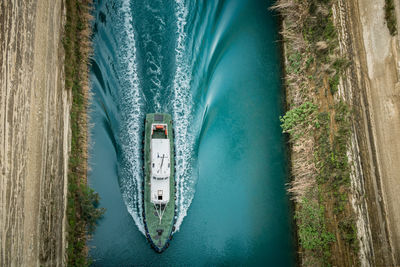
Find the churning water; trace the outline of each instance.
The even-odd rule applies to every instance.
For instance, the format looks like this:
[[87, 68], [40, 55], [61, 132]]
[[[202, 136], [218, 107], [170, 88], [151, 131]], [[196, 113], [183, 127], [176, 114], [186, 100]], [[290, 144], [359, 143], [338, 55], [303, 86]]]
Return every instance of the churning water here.
[[[111, 0], [94, 2], [93, 44], [94, 52], [90, 76], [93, 94], [91, 112], [90, 184], [100, 194], [101, 204], [107, 211], [89, 244], [94, 265], [207, 265], [233, 264], [292, 265], [294, 260], [289, 203], [283, 187], [287, 179], [284, 140], [280, 132], [278, 118], [282, 110], [282, 91], [280, 81], [280, 56], [277, 18], [267, 9], [272, 1], [264, 0], [197, 1], [171, 0]], [[145, 114], [151, 112], [167, 112], [173, 116], [175, 134], [178, 219], [174, 238], [169, 249], [160, 256], [152, 251], [143, 235], [141, 189], [143, 176], [142, 169], [142, 136]]]

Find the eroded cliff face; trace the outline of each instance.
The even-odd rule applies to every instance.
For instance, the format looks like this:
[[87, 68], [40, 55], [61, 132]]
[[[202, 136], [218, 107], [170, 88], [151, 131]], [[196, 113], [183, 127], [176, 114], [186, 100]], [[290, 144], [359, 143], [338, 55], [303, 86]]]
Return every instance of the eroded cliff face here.
[[[357, 222], [360, 245], [360, 257], [362, 265], [387, 266], [400, 265], [400, 141], [398, 137], [400, 133], [400, 125], [399, 46], [399, 36], [391, 36], [385, 23], [384, 0], [339, 0], [335, 7], [337, 24], [339, 35], [341, 53], [347, 56], [351, 63], [341, 84], [341, 97], [345, 98], [353, 110], [351, 148], [349, 152], [353, 163], [352, 184], [352, 203], [358, 218]], [[399, 14], [399, 6], [397, 6], [397, 14]]]
[[68, 158], [70, 93], [64, 89], [64, 67], [62, 37], [65, 17], [64, 2], [60, 0], [7, 0], [0, 3], [0, 174], [0, 266], [54, 266], [65, 265], [65, 220], [67, 169]]

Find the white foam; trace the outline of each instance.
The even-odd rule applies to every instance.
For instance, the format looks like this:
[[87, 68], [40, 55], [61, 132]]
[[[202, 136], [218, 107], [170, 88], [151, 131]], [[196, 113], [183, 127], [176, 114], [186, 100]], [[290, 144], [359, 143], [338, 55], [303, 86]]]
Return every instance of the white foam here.
[[[153, 96], [153, 107], [155, 112], [162, 112], [162, 106], [161, 102], [162, 98], [162, 94], [164, 91], [161, 82], [162, 73], [161, 66], [161, 57], [162, 59], [161, 52], [160, 53], [161, 48], [159, 46], [158, 51], [156, 51], [155, 57], [152, 52], [147, 52], [146, 55], [146, 61], [149, 65], [149, 68], [147, 70], [147, 75], [152, 78], [150, 78], [151, 85], [150, 90]], [[152, 43], [155, 44], [154, 40]]]
[[187, 35], [185, 31], [185, 27], [187, 20], [188, 10], [183, 0], [176, 0], [175, 12], [177, 23], [177, 38], [175, 51], [176, 55], [176, 71], [173, 84], [172, 107], [175, 132], [176, 164], [176, 172], [175, 176], [177, 184], [177, 195], [178, 217], [175, 232], [179, 231], [180, 227], [194, 196], [194, 192], [195, 176], [193, 172], [193, 165], [194, 145], [195, 139], [193, 134], [192, 116], [193, 101], [190, 89], [191, 73], [187, 56], [186, 45]]
[[142, 188], [141, 151], [140, 152], [141, 136], [141, 123], [144, 116], [143, 108], [144, 98], [139, 86], [139, 81], [137, 69], [136, 46], [132, 19], [133, 15], [131, 9], [129, 0], [123, 0], [119, 15], [119, 23], [116, 25], [123, 25], [123, 29], [116, 29], [117, 36], [118, 40], [121, 45], [118, 51], [119, 68], [118, 70], [121, 93], [120, 97], [121, 101], [121, 137], [120, 135], [121, 150], [120, 175], [123, 180], [120, 184], [123, 197], [128, 210], [137, 226], [140, 231], [144, 234], [144, 227], [142, 217], [142, 196], [141, 192]]
[[[162, 95], [165, 91], [161, 84], [163, 73], [161, 68], [162, 60], [163, 56], [161, 51], [163, 46], [155, 40], [158, 40], [154, 36], [147, 32], [142, 34], [141, 39], [144, 45], [146, 53], [145, 56], [145, 61], [148, 65], [146, 72], [148, 78], [149, 76], [150, 85], [149, 89], [151, 93], [153, 102], [151, 104], [154, 112], [163, 112], [162, 106], [162, 102], [163, 98]], [[148, 4], [146, 4], [146, 8], [148, 12], [146, 20], [153, 24], [159, 22], [159, 29], [160, 33], [165, 32], [165, 24], [160, 15], [159, 16], [160, 11], [159, 9], [153, 8]], [[154, 25], [150, 26], [153, 27]]]

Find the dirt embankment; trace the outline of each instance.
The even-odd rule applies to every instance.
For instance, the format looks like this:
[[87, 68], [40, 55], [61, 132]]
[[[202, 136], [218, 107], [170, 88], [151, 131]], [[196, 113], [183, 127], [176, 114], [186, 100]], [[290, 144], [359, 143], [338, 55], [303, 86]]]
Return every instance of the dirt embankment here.
[[8, 0], [0, 2], [0, 159], [0, 266], [57, 266], [65, 264], [65, 214], [66, 202], [69, 131], [70, 92], [64, 90], [63, 48], [61, 38], [64, 27], [65, 11], [63, 0]]
[[[400, 133], [400, 107], [399, 36], [391, 37], [385, 22], [384, 6], [385, 0], [356, 0], [346, 1], [340, 0], [336, 8], [341, 52], [349, 57], [352, 63], [346, 74], [341, 92], [351, 105], [354, 113], [352, 144], [351, 148], [354, 175], [353, 180], [353, 205], [357, 211], [359, 219], [357, 224], [361, 241], [361, 262], [366, 265], [385, 266], [400, 266], [400, 141], [398, 137]], [[397, 7], [397, 15], [400, 11], [398, 3]]]
[[[297, 224], [299, 237], [301, 264], [305, 266], [400, 266], [400, 260], [400, 147], [400, 141], [397, 137], [400, 132], [400, 79], [399, 36], [391, 37], [385, 18], [385, 0], [355, 0], [309, 1], [279, 0], [275, 7], [283, 16], [283, 35], [285, 42], [286, 91], [289, 108], [282, 121], [283, 130], [290, 134], [292, 146], [292, 171], [293, 179], [289, 191], [295, 195]], [[399, 22], [400, 14], [400, 3], [396, 2], [396, 12]], [[348, 107], [352, 110], [350, 117], [345, 114]], [[317, 223], [309, 218], [319, 218]]]

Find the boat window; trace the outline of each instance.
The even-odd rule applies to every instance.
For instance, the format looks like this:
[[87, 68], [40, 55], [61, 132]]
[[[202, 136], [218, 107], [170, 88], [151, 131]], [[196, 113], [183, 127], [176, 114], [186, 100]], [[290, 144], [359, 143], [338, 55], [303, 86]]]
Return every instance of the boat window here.
[[158, 200], [162, 200], [163, 192], [162, 190], [158, 190]]
[[158, 180], [166, 180], [170, 177], [166, 176], [168, 177], [159, 177], [153, 176], [153, 179]]

